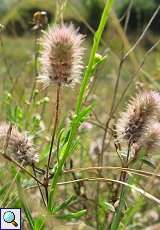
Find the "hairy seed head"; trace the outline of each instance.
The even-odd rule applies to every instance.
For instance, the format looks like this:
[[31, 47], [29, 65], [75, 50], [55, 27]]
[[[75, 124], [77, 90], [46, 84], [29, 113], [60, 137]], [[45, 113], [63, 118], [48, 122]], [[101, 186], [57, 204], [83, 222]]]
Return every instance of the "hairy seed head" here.
[[[31, 139], [28, 138], [26, 134], [22, 133], [21, 134], [15, 126], [13, 126], [10, 134], [8, 137], [8, 144], [6, 152], [7, 155], [11, 157], [17, 161], [21, 163], [23, 162], [23, 165], [30, 165], [38, 161], [38, 155], [33, 146]], [[4, 123], [0, 124], [0, 150], [3, 151], [6, 140], [7, 139], [8, 131], [10, 127], [8, 124]]]
[[157, 121], [159, 117], [160, 111], [160, 95], [158, 92], [152, 91], [144, 91], [131, 100], [125, 112], [121, 113], [121, 116], [117, 123], [117, 131], [119, 138], [119, 139], [130, 142], [131, 143], [136, 143], [142, 135], [147, 132], [148, 128], [148, 124], [153, 121]]
[[47, 31], [49, 32], [44, 32], [44, 35], [41, 41], [42, 46], [41, 59], [40, 57], [41, 67], [41, 74], [38, 78], [38, 81], [42, 82], [44, 87], [47, 87], [51, 83], [56, 83], [66, 85], [73, 85], [78, 82], [83, 68], [82, 61], [82, 56], [84, 52], [84, 48], [82, 48], [81, 44], [84, 39], [83, 35], [78, 33], [78, 30], [75, 29], [71, 23], [69, 26], [63, 25], [54, 26]]
[[153, 122], [149, 124], [147, 129], [143, 136], [140, 139], [138, 145], [139, 145], [139, 149], [141, 148], [145, 148], [148, 152], [153, 151], [155, 151], [160, 150], [160, 123], [158, 122]]

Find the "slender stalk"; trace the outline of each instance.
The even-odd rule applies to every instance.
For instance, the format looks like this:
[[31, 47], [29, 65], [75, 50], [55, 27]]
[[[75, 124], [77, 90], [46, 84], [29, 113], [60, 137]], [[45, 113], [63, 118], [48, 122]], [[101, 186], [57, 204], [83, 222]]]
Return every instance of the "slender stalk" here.
[[[43, 194], [40, 184], [37, 182], [37, 184], [40, 194], [41, 195], [44, 206], [47, 207], [46, 204]], [[33, 171], [35, 177], [37, 177], [36, 172], [36, 170], [33, 163], [32, 167]]]
[[[121, 72], [124, 62], [127, 58], [134, 50], [143, 38], [154, 19], [159, 11], [160, 7], [160, 4], [159, 6], [156, 10], [151, 18], [148, 23], [144, 30], [134, 45], [129, 50], [125, 55], [123, 55], [124, 51], [122, 45], [122, 53], [119, 66], [118, 73], [116, 81], [116, 84], [114, 90], [112, 104], [109, 117], [106, 122], [106, 130], [104, 133], [102, 148], [101, 155], [100, 153], [101, 159], [100, 161], [103, 161], [103, 155], [104, 141], [105, 141], [108, 130], [108, 127], [117, 107], [117, 104], [119, 105], [119, 100], [116, 105], [115, 102], [115, 101], [117, 93]], [[132, 0], [129, 6], [126, 20], [125, 24], [124, 33], [126, 32], [128, 21], [130, 13], [130, 12], [132, 5]], [[128, 88], [128, 87], [132, 82], [135, 75], [135, 74], [134, 74], [123, 93], [121, 99], [120, 97], [120, 101], [123, 97], [125, 93]], [[144, 62], [145, 59], [143, 59], [142, 63], [136, 72], [136, 75], [142, 69]], [[145, 56], [145, 58], [148, 54], [148, 51], [150, 54], [150, 49], [152, 52], [153, 48], [149, 49]]]
[[[34, 62], [34, 67], [35, 77], [37, 77], [38, 73], [38, 60], [39, 46], [38, 40], [40, 35], [40, 30], [41, 32], [40, 27], [39, 29], [35, 31], [35, 49], [34, 47], [35, 51]], [[36, 85], [36, 81], [35, 78], [33, 84], [30, 97], [29, 102], [31, 102], [33, 97], [34, 92]]]
[[44, 184], [30, 172], [20, 164], [16, 161], [7, 155], [3, 153], [5, 152], [0, 152], [1, 153], [1, 157], [2, 155], [3, 157], [17, 166], [23, 171], [31, 177], [36, 181], [43, 186], [44, 186]]
[[51, 161], [52, 151], [54, 143], [56, 132], [58, 124], [59, 117], [59, 113], [60, 97], [60, 93], [61, 85], [60, 82], [57, 86], [56, 99], [56, 109], [54, 113], [55, 113], [55, 117], [54, 124], [53, 128], [52, 135], [51, 143], [49, 153], [47, 167], [46, 172], [46, 176], [45, 180], [46, 184], [46, 192], [47, 204], [48, 202], [48, 191], [49, 175], [49, 170]]
[[102, 170], [111, 170], [120, 171], [127, 172], [132, 174], [144, 176], [149, 177], [154, 177], [158, 179], [160, 179], [160, 174], [158, 174], [142, 170], [130, 168], [126, 168], [111, 166], [104, 166], [102, 167], [95, 166], [91, 167], [83, 168], [78, 168], [68, 169], [63, 172], [67, 174], [69, 173], [76, 172], [80, 172], [82, 173], [88, 171], [92, 171], [96, 170], [96, 171], [101, 169]]
[[[101, 19], [97, 32], [95, 33], [93, 45], [91, 52], [91, 54], [89, 60], [88, 67], [85, 72], [83, 80], [81, 86], [80, 91], [77, 102], [76, 108], [76, 112], [77, 116], [78, 116], [81, 110], [82, 105], [84, 97], [90, 77], [91, 77], [92, 69], [94, 62], [95, 55], [98, 49], [102, 34], [103, 31], [109, 16], [113, 3], [114, 0], [108, 0], [105, 5], [105, 6]], [[53, 206], [54, 193], [55, 193], [59, 176], [61, 174], [63, 166], [68, 156], [69, 156], [73, 141], [76, 135], [79, 125], [79, 121], [77, 118], [77, 121], [73, 122], [72, 121], [71, 128], [68, 140], [63, 156], [60, 161], [55, 172], [55, 174], [52, 180], [51, 186], [51, 190], [49, 195], [48, 208], [50, 212]]]
[[[96, 181], [94, 182], [100, 181], [108, 183], [110, 182], [112, 183], [116, 183], [122, 185], [123, 185], [136, 191], [143, 195], [145, 197], [159, 204], [160, 204], [160, 199], [147, 192], [143, 189], [135, 186], [129, 183], [128, 183], [121, 181], [108, 178], [90, 177], [92, 178], [87, 177], [89, 178], [84, 178], [73, 180], [62, 182], [58, 182], [57, 185], [59, 186], [63, 186], [69, 184], [71, 184], [79, 182], [88, 182], [92, 181], [90, 182]], [[29, 190], [27, 189], [32, 189], [37, 187], [37, 185], [32, 185], [34, 186], [31, 186], [25, 189]]]
[[[111, 228], [111, 230], [117, 230], [119, 226], [121, 220], [123, 209], [125, 205], [125, 201], [126, 191], [127, 191], [125, 186], [124, 185], [123, 183], [121, 190], [119, 204], [112, 221]], [[128, 166], [129, 159], [131, 144], [130, 140], [128, 144], [128, 148], [126, 162], [124, 162], [126, 169]], [[127, 180], [127, 172], [122, 172], [120, 178], [122, 182], [126, 182]]]
[[84, 94], [90, 78], [91, 76], [92, 71], [92, 67], [94, 63], [94, 61], [95, 55], [99, 46], [100, 41], [102, 36], [103, 31], [109, 16], [113, 3], [114, 0], [108, 0], [105, 5], [105, 6], [101, 19], [98, 29], [95, 34], [94, 37], [93, 46], [91, 52], [87, 69], [85, 72], [85, 73], [81, 86], [76, 109], [76, 113], [78, 114], [80, 112], [82, 105]]
[[[83, 178], [75, 180], [68, 181], [64, 182], [59, 182], [58, 184], [59, 186], [62, 185], [64, 186], [66, 184], [70, 184], [80, 182], [84, 182], [84, 181], [88, 182], [93, 181], [91, 182], [95, 181], [110, 182], [111, 182], [119, 184], [125, 186], [126, 188], [130, 188], [136, 191], [141, 194], [145, 197], [157, 203], [158, 204], [160, 204], [160, 199], [145, 191], [145, 190], [128, 183], [121, 181], [108, 178], [90, 177], [92, 178]], [[114, 228], [117, 230], [118, 230], [118, 228]]]
[[141, 41], [145, 35], [153, 21], [158, 13], [160, 9], [160, 3], [152, 16], [149, 21], [147, 25], [143, 31], [141, 35], [135, 43], [128, 51], [124, 56], [123, 58], [124, 60], [128, 57], [131, 52], [133, 52], [138, 45]]
[[[42, 105], [41, 111], [40, 114], [42, 121], [44, 118], [46, 107], [46, 103], [45, 101]], [[47, 88], [44, 93], [44, 96], [42, 97], [47, 97], [47, 92], [48, 94]]]
[[33, 83], [31, 91], [29, 98], [29, 102], [30, 106], [28, 110], [28, 104], [27, 107], [26, 117], [27, 117], [25, 124], [25, 128], [27, 128], [31, 119], [31, 115], [33, 111], [34, 107], [34, 102], [31, 106], [31, 101], [32, 103], [35, 99], [34, 94], [36, 86], [36, 78], [38, 75], [38, 61], [39, 47], [39, 43], [38, 41], [40, 34], [41, 31], [39, 27], [35, 32], [34, 47], [34, 74]]

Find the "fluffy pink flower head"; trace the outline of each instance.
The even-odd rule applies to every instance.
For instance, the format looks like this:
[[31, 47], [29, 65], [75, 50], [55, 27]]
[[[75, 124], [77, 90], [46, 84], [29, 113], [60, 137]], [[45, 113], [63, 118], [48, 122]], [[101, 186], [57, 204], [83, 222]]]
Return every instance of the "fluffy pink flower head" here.
[[134, 98], [130, 101], [130, 103], [127, 107], [126, 111], [122, 113], [120, 118], [117, 123], [117, 132], [120, 140], [126, 141], [131, 143], [132, 144], [138, 142], [139, 139], [147, 132], [148, 128], [148, 124], [149, 124], [153, 121], [158, 121], [159, 116], [160, 112], [160, 95], [158, 92], [152, 91], [145, 91], [140, 94], [139, 94]]
[[[9, 137], [8, 146], [6, 152], [6, 154], [10, 156], [17, 161], [21, 163], [23, 163], [23, 165], [31, 165], [36, 162], [38, 161], [38, 155], [33, 146], [32, 140], [28, 138], [26, 134], [22, 133], [21, 134], [15, 126], [13, 126]], [[0, 150], [3, 151], [4, 145], [5, 144], [8, 133], [9, 127], [10, 127], [9, 124], [3, 123], [1, 124], [0, 125]]]
[[82, 61], [82, 57], [84, 52], [84, 48], [81, 45], [84, 39], [83, 35], [78, 33], [78, 30], [75, 29], [71, 23], [69, 26], [63, 25], [56, 25], [51, 28], [49, 28], [48, 32], [44, 32], [44, 35], [41, 42], [42, 46], [41, 59], [40, 57], [41, 65], [41, 76], [38, 77], [39, 81], [43, 83], [44, 87], [47, 87], [50, 83], [54, 83], [66, 85], [73, 85], [78, 82], [83, 68]]

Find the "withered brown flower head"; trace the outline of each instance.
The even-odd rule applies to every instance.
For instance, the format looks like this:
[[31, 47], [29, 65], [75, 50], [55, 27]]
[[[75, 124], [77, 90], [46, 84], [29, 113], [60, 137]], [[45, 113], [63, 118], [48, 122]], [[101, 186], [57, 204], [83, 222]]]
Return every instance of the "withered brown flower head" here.
[[[6, 150], [6, 154], [11, 157], [15, 160], [21, 163], [23, 162], [23, 165], [31, 165], [36, 162], [38, 161], [38, 155], [33, 146], [32, 141], [28, 138], [26, 134], [22, 133], [21, 134], [15, 126], [13, 126], [10, 134], [8, 137], [8, 146]], [[5, 123], [1, 123], [0, 126], [0, 150], [3, 151], [5, 143], [7, 138], [8, 132], [10, 126], [9, 125]]]
[[42, 82], [44, 87], [47, 87], [51, 83], [56, 83], [66, 85], [73, 85], [78, 82], [83, 68], [82, 61], [82, 56], [84, 52], [84, 48], [81, 45], [85, 37], [75, 29], [71, 23], [69, 26], [63, 25], [55, 25], [51, 28], [49, 28], [48, 32], [44, 32], [44, 35], [41, 41], [42, 46], [41, 59], [40, 57], [41, 67], [41, 74], [38, 78], [38, 81]]
[[144, 91], [131, 100], [125, 112], [121, 113], [121, 116], [117, 123], [117, 131], [119, 138], [119, 139], [132, 143], [130, 144], [135, 143], [146, 133], [148, 129], [148, 125], [153, 121], [158, 121], [158, 119], [160, 112], [160, 95], [158, 92], [152, 91]]

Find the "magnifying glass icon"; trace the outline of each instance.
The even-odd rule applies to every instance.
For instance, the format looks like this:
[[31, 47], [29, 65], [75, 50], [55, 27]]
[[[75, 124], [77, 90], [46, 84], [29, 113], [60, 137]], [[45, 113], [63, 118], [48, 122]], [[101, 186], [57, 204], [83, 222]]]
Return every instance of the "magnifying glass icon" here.
[[15, 215], [12, 211], [8, 211], [4, 213], [3, 218], [6, 223], [10, 223], [16, 227], [18, 226], [17, 222], [15, 220]]

